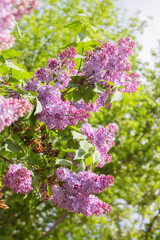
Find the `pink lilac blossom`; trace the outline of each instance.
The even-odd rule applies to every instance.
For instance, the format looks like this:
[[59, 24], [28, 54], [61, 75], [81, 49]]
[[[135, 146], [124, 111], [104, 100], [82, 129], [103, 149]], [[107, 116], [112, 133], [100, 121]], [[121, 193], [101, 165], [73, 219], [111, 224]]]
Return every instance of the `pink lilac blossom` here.
[[32, 181], [31, 176], [31, 172], [25, 167], [23, 167], [19, 164], [12, 164], [8, 166], [10, 167], [9, 168], [3, 181], [3, 184], [10, 188], [13, 192], [24, 194], [26, 194], [32, 190], [31, 183]]
[[112, 176], [98, 175], [89, 171], [83, 171], [78, 173], [72, 172], [68, 169], [64, 167], [60, 167], [62, 168], [57, 169], [56, 174], [57, 178], [62, 182], [60, 186], [56, 184], [52, 186], [52, 193], [51, 198], [54, 204], [59, 207], [72, 212], [82, 213], [84, 215], [91, 216], [95, 214], [98, 216], [111, 211], [111, 206], [103, 202], [95, 196], [90, 193], [98, 193], [103, 191], [111, 185], [109, 184], [113, 184], [114, 180]]
[[69, 195], [65, 189], [57, 185], [53, 185], [52, 187], [52, 191], [53, 193], [51, 197], [51, 198], [53, 202], [56, 206], [69, 211], [70, 212], [75, 212], [79, 214], [82, 213], [83, 215], [90, 216], [96, 215], [98, 216], [111, 211], [111, 206], [103, 202], [94, 195], [91, 195], [91, 194], [87, 196], [80, 193], [75, 192], [75, 194]]
[[[74, 59], [76, 55], [76, 49], [73, 47], [64, 49], [66, 50], [57, 54], [57, 59], [53, 58], [48, 60], [46, 68], [40, 68], [35, 71], [34, 76], [27, 84], [26, 88], [39, 93], [39, 99], [42, 103], [43, 109], [39, 116], [39, 120], [43, 120], [50, 130], [55, 127], [62, 130], [68, 125], [76, 125], [77, 121], [84, 122], [90, 117], [90, 112], [97, 112], [100, 107], [106, 107], [106, 103], [109, 99], [109, 95], [113, 94], [115, 90], [108, 82], [111, 82], [123, 92], [135, 92], [139, 83], [137, 79], [140, 75], [134, 73], [129, 74], [125, 72], [131, 70], [131, 67], [128, 61], [128, 56], [132, 55], [134, 44], [129, 38], [124, 39], [126, 40], [120, 39], [117, 46], [108, 42], [102, 43], [93, 51], [88, 51], [84, 60], [84, 64], [81, 72], [76, 72]], [[71, 79], [72, 74], [85, 76], [86, 82], [94, 88], [97, 81], [104, 89], [104, 93], [99, 93], [96, 100], [92, 105], [90, 100], [87, 104], [81, 98], [77, 103], [72, 99], [69, 103], [65, 98], [61, 92], [61, 90], [66, 89]], [[112, 156], [105, 153], [109, 150], [109, 144], [101, 146], [102, 159], [105, 154], [107, 158], [108, 163]], [[108, 102], [108, 108], [112, 108], [112, 104]]]
[[64, 182], [63, 184], [63, 188], [70, 194], [75, 194], [73, 193], [78, 192], [85, 195], [89, 195], [93, 193], [99, 193], [103, 191], [111, 185], [109, 184], [113, 184], [114, 180], [115, 179], [111, 176], [106, 176], [102, 174], [100, 175], [98, 175], [89, 171], [83, 171], [76, 174], [75, 172], [72, 172], [68, 169], [64, 167], [62, 167], [58, 169], [57, 168], [56, 175], [60, 181]]
[[45, 85], [40, 85], [41, 81], [46, 81], [44, 77], [42, 77], [43, 73], [42, 69], [41, 71], [36, 72], [36, 77], [38, 74], [38, 76], [35, 81], [34, 79], [33, 79], [27, 83], [26, 89], [38, 92], [39, 95], [38, 98], [42, 105], [42, 110], [38, 115], [38, 119], [46, 124], [49, 129], [57, 128], [62, 130], [68, 125], [74, 126], [76, 125], [78, 120], [82, 122], [86, 121], [90, 116], [88, 112], [82, 108], [77, 108], [69, 102], [65, 100], [63, 102], [62, 97], [62, 95], [59, 89], [56, 87], [49, 84]]
[[77, 110], [76, 108], [67, 101], [62, 101], [61, 96], [61, 92], [55, 87], [50, 86], [52, 85], [46, 85], [44, 86], [40, 86], [38, 87], [39, 99], [42, 105], [43, 109], [38, 115], [38, 119], [42, 121], [46, 124], [49, 129], [53, 129], [55, 127], [62, 130], [68, 125], [73, 125], [74, 127], [77, 123], [77, 120], [81, 121], [85, 121], [89, 116], [86, 112], [80, 109]]
[[108, 82], [115, 84], [115, 86], [124, 88], [119, 90], [128, 93], [137, 91], [137, 88], [139, 84], [138, 80], [139, 76], [137, 73], [126, 73], [131, 70], [131, 66], [127, 58], [133, 53], [133, 49], [135, 44], [128, 37], [125, 39], [119, 39], [117, 46], [109, 42], [101, 43], [97, 48], [92, 51], [88, 51], [84, 60], [84, 63], [82, 71], [84, 75], [88, 77], [87, 80], [92, 84], [98, 83], [103, 86], [108, 90], [110, 90], [110, 86]]
[[23, 115], [27, 112], [31, 111], [33, 107], [31, 107], [33, 106], [24, 99], [5, 98], [4, 97], [0, 95], [0, 133], [4, 128], [6, 126], [10, 126], [13, 122], [17, 121], [19, 117], [23, 117]]
[[73, 47], [69, 48], [66, 48], [64, 52], [63, 53], [61, 52], [57, 54], [57, 56], [58, 60], [54, 58], [47, 61], [47, 65], [46, 68], [40, 68], [36, 70], [34, 74], [34, 78], [31, 80], [34, 81], [45, 83], [48, 83], [52, 81], [52, 84], [54, 84], [54, 86], [61, 90], [66, 88], [71, 80], [71, 74], [75, 73], [77, 72], [74, 72], [75, 65], [75, 61], [73, 60], [75, 57], [77, 53], [76, 54], [76, 49]]
[[108, 154], [108, 152], [114, 145], [114, 141], [115, 131], [118, 129], [113, 125], [109, 124], [108, 127], [103, 127], [103, 126], [97, 129], [98, 128], [93, 128], [90, 124], [86, 123], [84, 123], [80, 129], [82, 133], [86, 135], [88, 140], [90, 140], [93, 145], [97, 147], [95, 148], [100, 152], [101, 156], [101, 158], [97, 166], [102, 168], [105, 164], [105, 163], [109, 163], [111, 160], [111, 154]]
[[38, 0], [20, 0], [22, 1], [16, 0], [1, 0], [0, 3], [0, 51], [11, 47], [14, 43], [15, 39], [11, 34], [11, 32], [15, 26], [17, 20], [18, 22], [22, 17], [23, 15], [32, 13], [32, 9], [36, 9], [38, 8], [40, 4]]

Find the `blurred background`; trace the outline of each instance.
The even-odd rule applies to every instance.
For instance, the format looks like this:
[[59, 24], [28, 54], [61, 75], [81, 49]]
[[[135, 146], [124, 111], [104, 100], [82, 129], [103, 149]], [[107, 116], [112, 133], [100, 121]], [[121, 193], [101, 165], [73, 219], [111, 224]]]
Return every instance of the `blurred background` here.
[[[160, 5], [160, 0], [91, 0], [53, 0], [41, 1], [42, 5], [39, 11], [35, 11], [33, 15], [23, 18], [19, 25], [23, 38], [20, 37], [16, 28], [14, 32], [16, 39], [15, 49], [23, 51], [24, 55], [23, 63], [29, 71], [33, 71], [37, 68], [45, 66], [48, 59], [56, 56], [57, 52], [75, 40], [76, 34], [83, 26], [85, 21], [89, 21], [93, 26], [97, 28], [96, 32], [86, 29], [87, 34], [93, 39], [100, 39], [104, 41], [111, 41], [115, 43], [121, 38], [128, 36], [136, 42], [135, 52], [130, 61], [134, 71], [138, 72], [141, 76], [141, 85], [137, 93], [131, 94], [125, 94], [123, 100], [119, 103], [114, 103], [112, 109], [102, 109], [97, 113], [92, 115], [90, 122], [95, 126], [102, 125], [106, 126], [109, 123], [116, 123], [118, 127], [116, 135], [115, 147], [110, 150], [112, 157], [112, 162], [101, 169], [97, 167], [96, 172], [102, 175], [102, 173], [114, 176], [115, 184], [98, 196], [112, 206], [112, 212], [106, 215], [99, 217], [87, 217], [73, 213], [67, 216], [64, 221], [55, 228], [45, 239], [66, 240], [145, 240], [160, 240], [160, 178], [159, 174], [160, 166], [160, 148], [159, 144], [160, 140], [160, 92], [159, 88], [160, 78], [160, 49], [158, 41], [160, 38], [160, 27], [159, 29], [160, 17], [159, 13]], [[52, 202], [45, 203], [41, 201], [32, 204], [29, 210], [26, 201], [21, 202], [13, 195], [8, 198], [8, 202], [12, 202], [12, 207], [5, 211], [0, 209], [0, 239], [5, 240], [21, 240], [40, 239], [44, 231], [49, 229], [53, 224], [64, 212], [60, 209], [55, 208]], [[77, 15], [78, 9], [84, 9], [87, 15]]]

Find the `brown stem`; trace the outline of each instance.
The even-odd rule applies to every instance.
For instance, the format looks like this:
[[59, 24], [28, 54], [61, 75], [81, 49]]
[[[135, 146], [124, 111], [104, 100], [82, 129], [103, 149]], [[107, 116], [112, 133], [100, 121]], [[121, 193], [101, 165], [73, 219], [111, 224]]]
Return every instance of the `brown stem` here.
[[0, 155], [0, 158], [4, 160], [5, 161], [10, 162], [8, 163], [14, 164], [14, 162], [16, 162], [26, 164], [35, 169], [36, 172], [37, 169], [35, 167], [30, 164], [29, 164], [26, 162], [18, 160], [10, 160]]
[[46, 231], [40, 239], [41, 240], [45, 238], [49, 233], [50, 235], [50, 233], [58, 224], [62, 222], [67, 215], [69, 215], [69, 212], [65, 212], [54, 224], [48, 231]]
[[13, 161], [5, 158], [6, 157], [4, 157], [0, 155], [0, 158], [4, 160], [5, 161], [10, 162], [8, 163], [13, 163]]

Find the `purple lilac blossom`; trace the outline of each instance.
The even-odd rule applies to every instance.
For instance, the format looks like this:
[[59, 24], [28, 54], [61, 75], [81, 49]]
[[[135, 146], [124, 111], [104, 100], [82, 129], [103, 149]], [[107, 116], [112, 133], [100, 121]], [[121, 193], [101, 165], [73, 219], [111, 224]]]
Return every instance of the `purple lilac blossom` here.
[[119, 87], [119, 91], [126, 92], [128, 93], [137, 91], [137, 88], [139, 84], [138, 80], [139, 76], [137, 73], [126, 73], [131, 70], [131, 66], [127, 58], [133, 53], [134, 44], [135, 45], [133, 41], [130, 41], [130, 38], [127, 37], [126, 39], [119, 39], [117, 46], [109, 42], [101, 43], [97, 48], [92, 51], [88, 51], [84, 60], [84, 63], [82, 71], [85, 76], [88, 76], [87, 80], [92, 84], [98, 83], [103, 86], [109, 90], [110, 88], [109, 82], [113, 83], [115, 86]]
[[118, 129], [113, 125], [109, 124], [108, 127], [104, 127], [94, 128], [89, 124], [88, 123], [84, 123], [81, 128], [81, 132], [87, 136], [87, 140], [90, 140], [91, 142], [101, 154], [101, 158], [97, 166], [102, 168], [105, 164], [105, 163], [109, 163], [111, 160], [111, 154], [108, 154], [108, 152], [114, 145], [114, 141], [115, 131]]
[[110, 186], [114, 182], [114, 178], [112, 176], [98, 175], [89, 171], [83, 171], [78, 173], [72, 172], [68, 169], [64, 167], [60, 167], [62, 168], [57, 169], [56, 174], [57, 178], [62, 182], [61, 186], [53, 184], [52, 189], [52, 193], [51, 198], [54, 204], [59, 207], [72, 212], [82, 213], [84, 215], [91, 216], [95, 214], [98, 216], [111, 211], [111, 206], [103, 202], [95, 196], [90, 193], [98, 193], [103, 191]]
[[19, 164], [13, 164], [9, 165], [9, 168], [7, 172], [3, 181], [3, 184], [10, 188], [13, 192], [24, 194], [26, 194], [32, 190], [31, 183], [32, 181], [31, 176], [31, 172], [25, 167], [23, 167]]
[[13, 122], [17, 121], [19, 117], [23, 117], [23, 115], [27, 112], [31, 111], [33, 107], [33, 106], [24, 99], [5, 98], [4, 97], [0, 95], [0, 133], [4, 128], [6, 126], [10, 126]]
[[16, 0], [1, 0], [0, 3], [0, 51], [6, 49], [11, 48], [14, 43], [15, 39], [11, 33], [11, 32], [15, 26], [16, 22], [17, 21], [21, 20], [22, 16], [26, 14], [30, 14], [32, 13], [32, 9], [36, 9], [38, 8], [40, 4], [38, 0], [20, 0], [22, 1]]

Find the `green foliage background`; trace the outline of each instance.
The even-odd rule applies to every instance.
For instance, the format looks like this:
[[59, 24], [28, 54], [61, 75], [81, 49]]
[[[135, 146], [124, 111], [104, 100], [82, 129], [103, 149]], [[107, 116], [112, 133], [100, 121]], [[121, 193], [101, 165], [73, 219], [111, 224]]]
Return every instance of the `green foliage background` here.
[[[111, 163], [102, 168], [95, 170], [99, 173], [109, 174], [115, 177], [115, 181], [114, 185], [100, 195], [102, 200], [112, 205], [112, 212], [107, 215], [100, 217], [86, 217], [81, 215], [73, 214], [68, 215], [64, 221], [54, 229], [46, 239], [67, 240], [119, 240], [123, 239], [128, 240], [132, 239], [136, 240], [140, 239], [145, 240], [160, 239], [160, 231], [159, 229], [160, 221], [158, 217], [160, 212], [160, 202], [159, 198], [160, 180], [159, 174], [160, 166], [159, 154], [160, 150], [159, 144], [160, 138], [159, 109], [160, 105], [159, 96], [160, 96], [159, 85], [160, 78], [159, 55], [155, 53], [156, 57], [154, 70], [150, 70], [148, 66], [137, 61], [138, 51], [142, 48], [137, 42], [136, 51], [131, 60], [134, 69], [139, 69], [141, 76], [145, 81], [136, 93], [131, 95], [125, 94], [124, 99], [119, 103], [114, 103], [113, 108], [109, 110], [103, 109], [96, 114], [92, 114], [90, 121], [94, 126], [103, 125], [110, 123], [116, 123], [118, 127], [115, 147], [111, 149], [112, 159]], [[77, 32], [83, 32], [94, 40], [99, 39], [116, 42], [119, 38], [128, 36], [135, 40], [137, 31], [143, 32], [143, 27], [146, 22], [141, 22], [135, 17], [122, 22], [119, 17], [112, 0], [94, 1], [71, 0], [65, 1], [61, 0], [53, 1], [42, 1], [42, 6], [39, 11], [21, 21], [20, 28], [24, 36], [21, 40], [16, 30], [14, 33], [17, 38], [14, 48], [23, 52], [24, 56], [20, 59], [24, 64], [28, 71], [34, 71], [36, 68], [45, 66], [48, 58], [55, 57], [58, 51], [70, 43], [75, 41]], [[12, 194], [7, 198], [5, 203], [11, 207], [5, 211], [0, 209], [0, 239], [5, 240], [21, 240], [40, 239], [44, 231], [51, 226], [63, 214], [62, 210], [55, 208], [51, 202], [44, 203], [30, 197], [24, 198], [16, 194]], [[84, 9], [87, 17], [83, 14], [76, 15], [79, 9]], [[89, 26], [89, 21], [92, 26], [97, 27], [97, 33]], [[19, 158], [24, 159], [26, 156], [19, 155]], [[30, 202], [30, 208], [27, 207]]]

